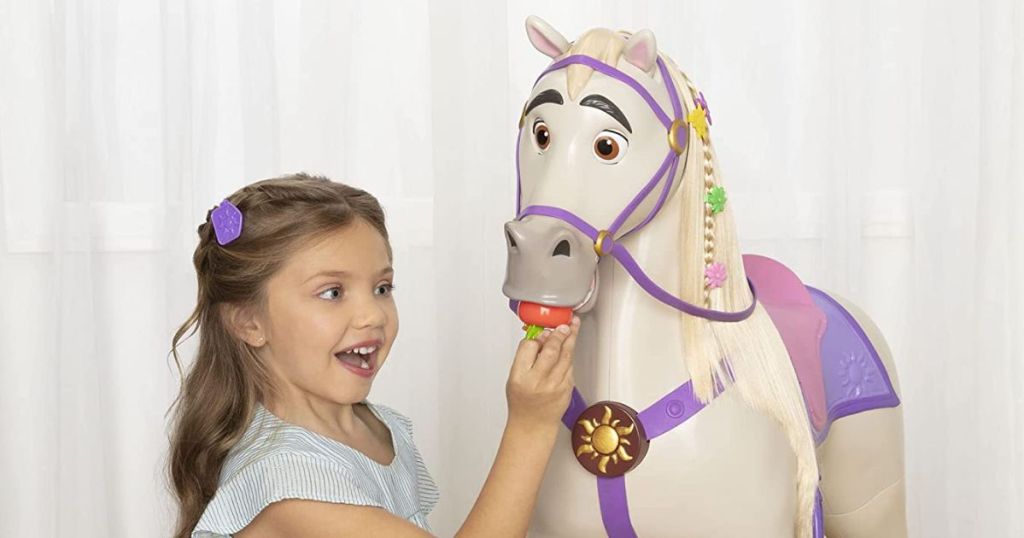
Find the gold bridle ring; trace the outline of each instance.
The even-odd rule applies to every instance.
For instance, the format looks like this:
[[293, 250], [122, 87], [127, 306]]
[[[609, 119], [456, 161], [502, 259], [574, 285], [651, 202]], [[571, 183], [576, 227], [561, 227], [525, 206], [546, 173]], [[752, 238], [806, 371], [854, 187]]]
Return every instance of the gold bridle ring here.
[[599, 257], [604, 257], [607, 253], [603, 251], [602, 245], [605, 239], [609, 236], [609, 232], [606, 230], [601, 230], [598, 234], [594, 244], [594, 249], [596, 253]]
[[678, 133], [680, 128], [688, 128], [686, 121], [682, 118], [678, 118], [674, 120], [669, 129], [668, 136], [668, 141], [671, 148], [677, 155], [683, 153], [685, 149], [685, 140], [682, 146], [679, 142]]

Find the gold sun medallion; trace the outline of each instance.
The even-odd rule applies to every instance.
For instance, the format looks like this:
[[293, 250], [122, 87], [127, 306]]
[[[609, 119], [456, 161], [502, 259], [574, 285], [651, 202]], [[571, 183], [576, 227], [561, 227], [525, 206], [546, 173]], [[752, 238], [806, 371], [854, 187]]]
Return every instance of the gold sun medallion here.
[[649, 444], [643, 431], [642, 424], [638, 421], [636, 411], [618, 402], [605, 401], [596, 403], [588, 408], [578, 417], [572, 432], [572, 448], [577, 459], [583, 467], [596, 476], [605, 477], [613, 477], [620, 476], [636, 467], [646, 454]]

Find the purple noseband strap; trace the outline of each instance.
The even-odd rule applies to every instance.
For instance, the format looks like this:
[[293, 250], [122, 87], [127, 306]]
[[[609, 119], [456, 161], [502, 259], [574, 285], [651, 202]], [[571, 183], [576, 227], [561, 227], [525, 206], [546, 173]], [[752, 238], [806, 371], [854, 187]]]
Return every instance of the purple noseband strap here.
[[[749, 317], [755, 309], [757, 302], [756, 290], [753, 284], [748, 280], [752, 296], [751, 304], [744, 311], [728, 312], [706, 309], [685, 301], [669, 293], [652, 281], [621, 243], [605, 238], [601, 247], [618, 261], [640, 286], [650, 295], [663, 303], [688, 314], [719, 322], [734, 322], [741, 321]], [[523, 211], [520, 218], [530, 215], [538, 215], [556, 218], [570, 224], [596, 243], [599, 232], [581, 218], [564, 209], [547, 206], [530, 206]], [[609, 252], [608, 243], [612, 245]]]

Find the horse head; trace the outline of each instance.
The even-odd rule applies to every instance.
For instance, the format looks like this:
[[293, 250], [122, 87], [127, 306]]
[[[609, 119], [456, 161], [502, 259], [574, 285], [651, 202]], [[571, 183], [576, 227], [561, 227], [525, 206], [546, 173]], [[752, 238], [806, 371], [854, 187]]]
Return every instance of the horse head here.
[[[716, 319], [710, 310], [688, 304], [648, 280], [619, 241], [647, 225], [680, 189], [692, 154], [690, 139], [707, 137], [707, 109], [702, 97], [666, 57], [659, 55], [654, 35], [646, 29], [633, 34], [602, 29], [590, 30], [572, 44], [541, 19], [530, 17], [526, 22], [528, 37], [536, 49], [555, 60], [538, 78], [523, 108], [517, 145], [517, 218], [505, 225], [508, 254], [507, 276], [503, 291], [513, 302], [522, 301], [586, 312], [596, 304], [600, 284], [596, 268], [601, 257], [612, 254], [643, 288], [660, 300], [688, 313]], [[699, 260], [713, 264], [713, 213], [705, 205], [705, 184], [699, 182], [684, 209], [696, 217], [690, 235], [711, 238], [707, 250], [695, 254], [691, 275], [701, 288], [705, 281]], [[709, 166], [709, 152], [705, 157], [705, 167]]]

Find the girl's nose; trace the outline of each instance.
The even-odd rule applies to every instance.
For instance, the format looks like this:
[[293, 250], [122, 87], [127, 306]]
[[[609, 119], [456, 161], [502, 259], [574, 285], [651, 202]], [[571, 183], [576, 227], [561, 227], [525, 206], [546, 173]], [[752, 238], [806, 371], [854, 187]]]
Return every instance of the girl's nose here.
[[383, 326], [387, 318], [386, 312], [375, 296], [373, 298], [362, 301], [359, 306], [353, 321], [354, 325], [358, 328], [376, 327]]

